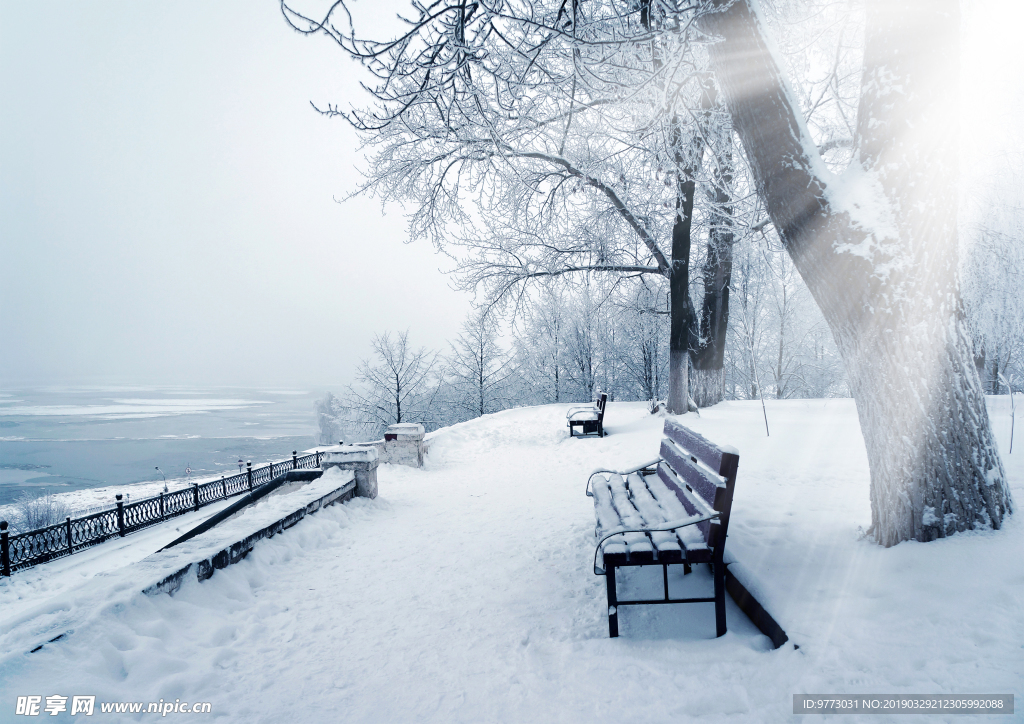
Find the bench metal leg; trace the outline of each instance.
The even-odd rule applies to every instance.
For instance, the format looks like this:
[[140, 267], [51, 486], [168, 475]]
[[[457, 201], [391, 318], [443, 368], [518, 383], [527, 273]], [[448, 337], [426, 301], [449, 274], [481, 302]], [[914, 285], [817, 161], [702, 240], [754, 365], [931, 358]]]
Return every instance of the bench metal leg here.
[[606, 577], [608, 608], [609, 632], [610, 638], [618, 637], [618, 628], [617, 611], [618, 605], [616, 593], [615, 574], [615, 566], [606, 566]]
[[714, 561], [713, 568], [716, 620], [717, 636], [721, 636], [727, 633], [725, 603], [725, 563], [720, 561]]

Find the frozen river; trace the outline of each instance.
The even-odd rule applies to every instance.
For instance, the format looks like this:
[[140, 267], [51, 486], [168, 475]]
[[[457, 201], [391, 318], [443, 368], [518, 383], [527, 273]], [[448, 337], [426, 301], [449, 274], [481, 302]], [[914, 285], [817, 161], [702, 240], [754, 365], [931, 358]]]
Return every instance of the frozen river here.
[[318, 395], [314, 391], [281, 389], [117, 387], [53, 387], [0, 390], [0, 505], [11, 503], [24, 491], [60, 493], [105, 486], [162, 480], [161, 472], [170, 480], [190, 477], [199, 478], [237, 472], [239, 459], [260, 463], [289, 456], [292, 450], [310, 448], [315, 442], [316, 426], [314, 402]]

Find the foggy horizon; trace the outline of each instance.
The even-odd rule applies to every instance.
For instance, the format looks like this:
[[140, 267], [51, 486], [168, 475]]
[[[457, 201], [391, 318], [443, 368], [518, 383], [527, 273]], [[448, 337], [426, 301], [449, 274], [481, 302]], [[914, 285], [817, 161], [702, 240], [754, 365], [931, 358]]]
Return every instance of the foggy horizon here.
[[383, 213], [378, 199], [363, 196], [337, 203], [358, 188], [362, 158], [356, 135], [343, 119], [321, 117], [310, 105], [366, 103], [358, 82], [363, 70], [322, 37], [304, 37], [289, 29], [276, 4], [81, 5], [58, 3], [4, 4], [0, 35], [0, 231], [0, 340], [0, 388], [71, 385], [242, 386], [338, 387], [350, 382], [375, 333], [408, 329], [415, 344], [439, 349], [455, 333], [469, 308], [468, 296], [450, 289], [446, 260], [425, 243], [406, 244], [406, 221], [400, 207]]

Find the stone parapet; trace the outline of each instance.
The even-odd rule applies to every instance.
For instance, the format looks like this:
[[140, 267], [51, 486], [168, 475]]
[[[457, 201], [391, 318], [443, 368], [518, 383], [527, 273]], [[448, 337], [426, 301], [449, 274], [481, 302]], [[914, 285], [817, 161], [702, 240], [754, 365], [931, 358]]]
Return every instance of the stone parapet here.
[[337, 467], [344, 470], [350, 470], [354, 471], [357, 488], [356, 494], [361, 497], [376, 498], [378, 493], [377, 470], [380, 460], [376, 447], [362, 446], [338, 445], [324, 449], [321, 466], [324, 471], [331, 467]]
[[419, 468], [423, 467], [423, 458], [426, 451], [424, 440], [425, 432], [423, 425], [416, 423], [400, 423], [388, 427], [383, 440], [356, 444], [361, 449], [375, 449], [380, 462], [410, 466]]

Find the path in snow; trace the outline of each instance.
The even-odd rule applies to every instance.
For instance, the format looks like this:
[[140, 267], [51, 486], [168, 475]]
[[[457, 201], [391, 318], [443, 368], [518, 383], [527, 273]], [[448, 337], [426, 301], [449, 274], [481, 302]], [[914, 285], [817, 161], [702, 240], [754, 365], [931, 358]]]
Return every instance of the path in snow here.
[[[329, 507], [279, 537], [261, 543], [248, 558], [201, 584], [191, 582], [174, 596], [117, 596], [76, 625], [71, 636], [32, 655], [4, 644], [23, 640], [28, 622], [0, 642], [0, 722], [18, 695], [91, 693], [101, 701], [211, 701], [214, 718], [228, 721], [475, 722], [575, 722], [725, 720], [789, 721], [794, 693], [1010, 693], [1022, 687], [1024, 583], [1019, 567], [1024, 531], [1014, 518], [1003, 531], [971, 534], [925, 545], [907, 543], [887, 551], [857, 537], [857, 527], [869, 523], [866, 463], [852, 402], [807, 401], [769, 406], [773, 437], [765, 439], [759, 406], [727, 402], [687, 422], [712, 439], [739, 447], [741, 456], [729, 550], [758, 580], [769, 609], [801, 647], [774, 650], [730, 602], [728, 635], [714, 639], [713, 605], [642, 607], [621, 612], [621, 639], [607, 640], [603, 578], [592, 575], [593, 511], [583, 489], [590, 469], [648, 460], [656, 452], [662, 419], [647, 415], [642, 404], [609, 404], [607, 439], [568, 440], [562, 405], [509, 411], [441, 431], [433, 437], [426, 470], [381, 466], [379, 499]], [[826, 477], [818, 473], [822, 459], [837, 461]], [[1023, 470], [1011, 468], [1018, 501]]]

